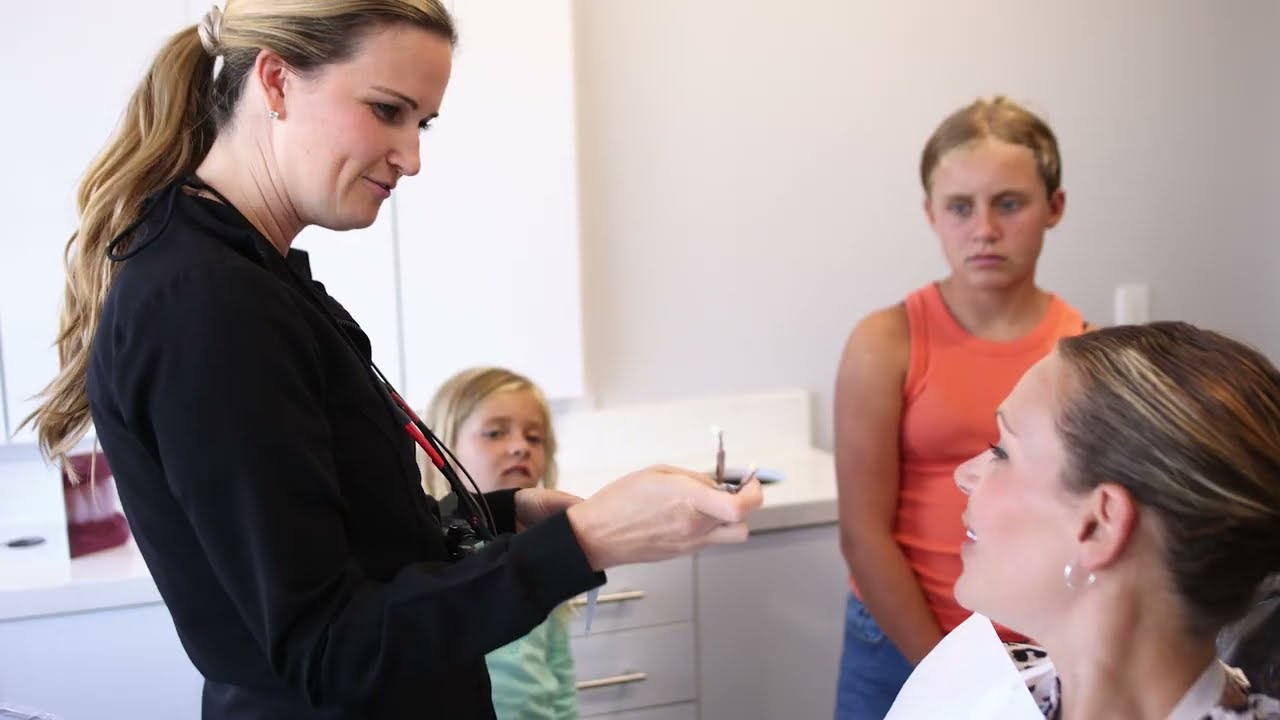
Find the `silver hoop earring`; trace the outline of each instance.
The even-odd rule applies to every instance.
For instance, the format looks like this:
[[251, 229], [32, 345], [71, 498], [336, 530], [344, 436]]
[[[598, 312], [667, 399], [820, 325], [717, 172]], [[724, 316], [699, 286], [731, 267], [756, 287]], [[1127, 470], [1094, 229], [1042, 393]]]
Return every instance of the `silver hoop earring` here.
[[[1071, 590], [1075, 590], [1082, 586], [1078, 577], [1078, 572], [1073, 564], [1067, 564], [1064, 568], [1064, 580], [1067, 588]], [[1092, 586], [1096, 580], [1095, 573], [1089, 572], [1083, 581], [1083, 586], [1086, 587]]]
[[280, 117], [278, 111], [273, 110], [268, 113], [268, 118], [272, 120], [276, 120]]

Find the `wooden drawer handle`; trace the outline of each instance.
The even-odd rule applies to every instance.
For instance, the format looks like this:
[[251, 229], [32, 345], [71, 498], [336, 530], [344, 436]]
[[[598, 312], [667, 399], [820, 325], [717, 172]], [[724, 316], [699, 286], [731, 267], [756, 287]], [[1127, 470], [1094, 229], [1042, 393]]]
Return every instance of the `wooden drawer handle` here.
[[[599, 595], [597, 599], [598, 604], [614, 603], [645, 598], [646, 594], [643, 590], [633, 590]], [[577, 608], [583, 607], [588, 603], [585, 597], [576, 597], [570, 600], [570, 606]]]
[[643, 672], [631, 672], [608, 677], [596, 679], [580, 681], [575, 684], [578, 691], [629, 684], [647, 680], [647, 673]]

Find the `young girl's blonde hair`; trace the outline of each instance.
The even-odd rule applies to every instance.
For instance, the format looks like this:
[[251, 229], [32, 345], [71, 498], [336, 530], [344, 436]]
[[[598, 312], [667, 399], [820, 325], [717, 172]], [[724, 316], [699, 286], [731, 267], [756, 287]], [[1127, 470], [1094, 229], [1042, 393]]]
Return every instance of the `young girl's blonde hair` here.
[[[437, 391], [426, 409], [424, 420], [428, 426], [446, 446], [453, 447], [456, 443], [459, 429], [480, 404], [495, 393], [521, 391], [530, 393], [538, 402], [544, 427], [544, 445], [546, 457], [546, 466], [542, 482], [543, 487], [554, 488], [556, 483], [556, 465], [555, 460], [556, 442], [549, 406], [540, 388], [526, 377], [507, 369], [498, 367], [477, 367], [461, 371], [445, 381]], [[426, 492], [438, 499], [452, 492], [448, 483], [420, 449], [418, 455], [422, 476], [422, 485]]]
[[951, 114], [938, 126], [927, 142], [921, 157], [920, 176], [925, 192], [930, 193], [932, 189], [933, 173], [944, 155], [953, 149], [989, 138], [1028, 148], [1032, 153], [1047, 195], [1051, 196], [1061, 187], [1062, 173], [1062, 160], [1056, 135], [1043, 119], [1023, 106], [1002, 95], [989, 99], [979, 99]]

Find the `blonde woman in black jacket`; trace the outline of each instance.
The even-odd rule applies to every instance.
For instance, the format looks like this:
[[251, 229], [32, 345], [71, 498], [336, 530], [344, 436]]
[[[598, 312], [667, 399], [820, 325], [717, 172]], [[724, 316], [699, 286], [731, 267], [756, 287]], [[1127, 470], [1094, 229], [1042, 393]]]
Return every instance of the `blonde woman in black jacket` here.
[[369, 341], [353, 318], [313, 280], [290, 242], [309, 224], [338, 230], [370, 226], [398, 181], [419, 171], [418, 135], [437, 113], [448, 79], [456, 30], [438, 0], [230, 0], [169, 40], [131, 100], [119, 133], [90, 167], [79, 193], [80, 224], [70, 243], [67, 291], [59, 343], [63, 366], [34, 417], [45, 454], [60, 458], [95, 425], [136, 538], [191, 661], [205, 678], [203, 717], [263, 720], [493, 717], [483, 655], [527, 633], [565, 600], [604, 581], [603, 570], [624, 563], [656, 560], [745, 537], [744, 516], [762, 501], [757, 483], [734, 495], [716, 491], [706, 476], [673, 468], [649, 468], [620, 479], [586, 501], [544, 488], [478, 495], [464, 515], [470, 527], [444, 527], [435, 500], [420, 491], [413, 440], [441, 451], [372, 368]]

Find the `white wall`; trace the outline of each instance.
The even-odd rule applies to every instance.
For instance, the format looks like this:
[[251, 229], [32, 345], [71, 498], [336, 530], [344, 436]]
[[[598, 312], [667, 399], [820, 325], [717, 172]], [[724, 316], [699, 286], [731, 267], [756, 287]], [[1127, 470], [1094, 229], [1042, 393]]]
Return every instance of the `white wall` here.
[[1040, 279], [1098, 322], [1111, 323], [1112, 291], [1123, 281], [1151, 284], [1153, 319], [1182, 318], [1232, 332], [1280, 357], [1280, 325], [1265, 316], [1277, 302], [1278, 222], [1266, 207], [1278, 192], [1277, 150], [1280, 4], [1268, 0], [1027, 3], [1020, 0], [853, 2], [846, 0], [796, 0], [788, 4], [713, 0], [576, 3], [587, 357], [590, 386], [602, 406], [683, 395], [800, 386], [815, 391], [819, 444], [830, 443], [830, 388], [840, 348], [853, 322], [946, 270], [919, 208], [918, 154], [928, 134], [944, 115], [978, 95], [1005, 93], [1043, 113], [1061, 136], [1069, 210], [1047, 245]]
[[[75, 195], [81, 176], [123, 114], [125, 102], [166, 38], [182, 25], [184, 8], [180, 0], [129, 0], [127, 7], [85, 0], [73, 6], [22, 4], [4, 9], [4, 40], [0, 44], [0, 86], [5, 94], [4, 112], [0, 113], [0, 155], [6, 166], [0, 177], [0, 214], [5, 218], [0, 237], [0, 332], [3, 336], [4, 368], [10, 431], [37, 406], [33, 398], [54, 376], [58, 363], [54, 345], [63, 291], [63, 250], [76, 221]], [[26, 441], [34, 438], [29, 429], [20, 436]], [[71, 49], [85, 53], [77, 59]]]
[[460, 36], [449, 87], [438, 118], [423, 142], [421, 175], [406, 180], [407, 191], [396, 198], [395, 213], [405, 305], [402, 315], [405, 362], [410, 370], [403, 391], [411, 402], [424, 407], [439, 384], [466, 365], [499, 364], [516, 368], [534, 378], [552, 398], [576, 398], [585, 391], [581, 303], [572, 22], [571, 0], [456, 0], [451, 4]]
[[[920, 212], [916, 163], [925, 136], [945, 113], [979, 94], [1005, 92], [1044, 112], [1062, 136], [1069, 204], [1066, 220], [1050, 239], [1041, 278], [1096, 320], [1108, 322], [1114, 285], [1135, 280], [1152, 284], [1155, 317], [1181, 317], [1238, 333], [1280, 358], [1280, 327], [1263, 314], [1280, 303], [1280, 217], [1264, 208], [1280, 191], [1280, 100], [1275, 79], [1280, 63], [1280, 4], [1269, 0], [1095, 0], [1033, 7], [1013, 0], [797, 1], [783, 5], [723, 0], [577, 1], [571, 55], [540, 48], [544, 68], [571, 61], [577, 74], [578, 191], [581, 210], [584, 337], [589, 388], [600, 405], [796, 386], [815, 391], [818, 439], [828, 440], [830, 385], [840, 344], [856, 318], [940, 274], [945, 268]], [[197, 0], [132, 0], [153, 23], [117, 31], [86, 2], [57, 38], [42, 32], [45, 11], [29, 8], [17, 17], [37, 31], [19, 33], [0, 51], [10, 84], [30, 97], [0, 122], [0, 141], [13, 170], [0, 181], [11, 222], [0, 236], [0, 316], [12, 418], [31, 409], [25, 400], [51, 376], [53, 328], [62, 285], [58, 256], [71, 223], [74, 180], [117, 116], [123, 97], [164, 34], [204, 11]], [[578, 377], [571, 258], [528, 252], [518, 234], [489, 231], [518, 246], [496, 263], [560, 268], [538, 270], [571, 312], [556, 319], [570, 341], [547, 343], [565, 354], [565, 388]], [[523, 203], [510, 219], [514, 228], [539, 226], [537, 209], [571, 210], [574, 199], [536, 187], [522, 174], [514, 187]], [[537, 165], [519, 148], [570, 144], [558, 133], [576, 121], [506, 137], [511, 161]], [[421, 325], [396, 323], [382, 329], [408, 351], [410, 375], [433, 350]], [[87, 83], [83, 64], [55, 51], [69, 38], [82, 47], [114, 43], [95, 66], [119, 71]], [[407, 184], [450, 188], [448, 176], [474, 183], [475, 169], [454, 156], [455, 174], [437, 162]], [[431, 262], [410, 259], [400, 280], [430, 288]], [[533, 326], [545, 315], [515, 301], [494, 310]], [[445, 161], [448, 126], [443, 117], [432, 160]], [[431, 382], [408, 382], [415, 403], [425, 400]], [[41, 74], [24, 71], [26, 57], [47, 59]], [[369, 286], [381, 281], [354, 267], [347, 273]], [[573, 234], [572, 219], [540, 233]], [[317, 248], [321, 271], [336, 250]], [[361, 311], [375, 325], [393, 314]], [[487, 48], [474, 34], [461, 50]], [[119, 35], [138, 39], [125, 48], [109, 38]], [[570, 100], [558, 90], [546, 106]], [[458, 110], [470, 96], [458, 86]], [[480, 198], [473, 207], [497, 216]], [[522, 347], [537, 339], [514, 333]], [[430, 244], [396, 252], [430, 251]]]
[[[1274, 208], [1276, 201], [1280, 196], [1280, 41], [1280, 6], [1272, 3], [1270, 16], [1252, 27], [1255, 33], [1251, 46], [1256, 49], [1254, 65], [1261, 77], [1257, 84], [1257, 92], [1269, 101], [1263, 115], [1262, 138], [1256, 141], [1262, 145], [1263, 165], [1267, 174], [1261, 188], [1266, 207]], [[1270, 252], [1270, 256], [1263, 255], [1260, 259], [1261, 272], [1268, 277], [1264, 287], [1271, 289], [1271, 300], [1257, 311], [1264, 318], [1257, 321], [1260, 326], [1270, 328], [1264, 347], [1274, 361], [1280, 361], [1280, 321], [1266, 318], [1267, 310], [1280, 307], [1280, 213], [1273, 209], [1263, 213], [1269, 225], [1257, 241]]]

